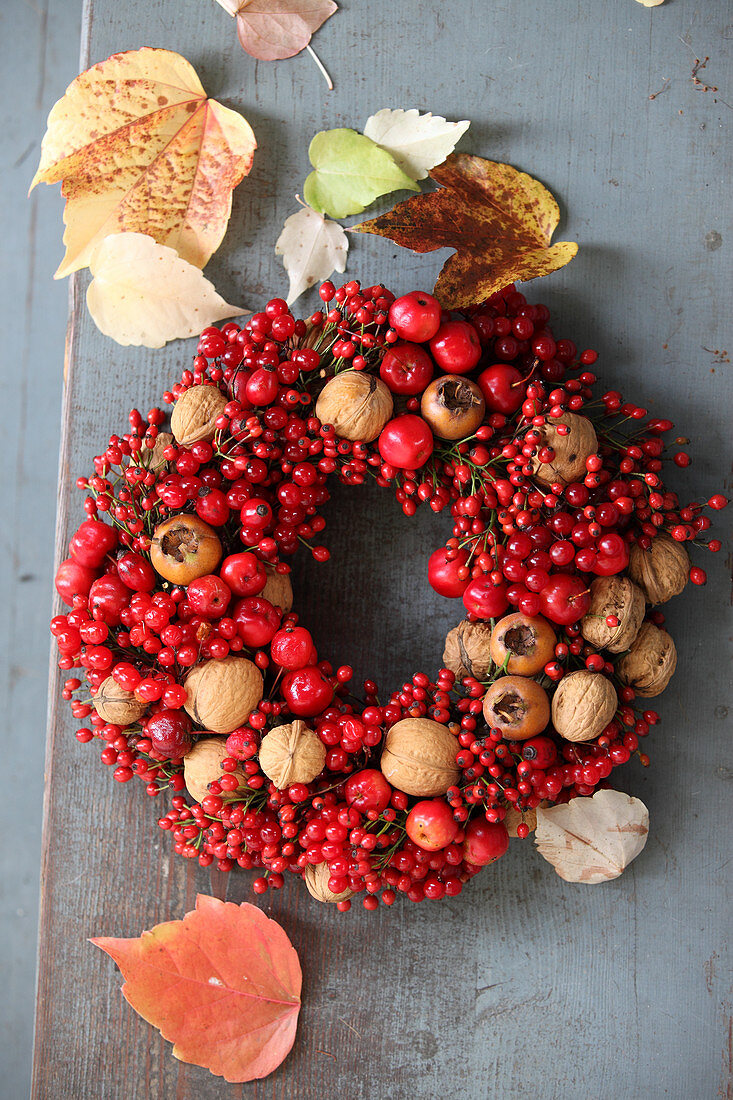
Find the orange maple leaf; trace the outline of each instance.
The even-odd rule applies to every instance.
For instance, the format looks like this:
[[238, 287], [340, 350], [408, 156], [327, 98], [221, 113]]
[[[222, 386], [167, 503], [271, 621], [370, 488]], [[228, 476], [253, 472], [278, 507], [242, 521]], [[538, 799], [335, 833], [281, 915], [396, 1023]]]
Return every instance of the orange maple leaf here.
[[38, 169], [31, 185], [60, 182], [67, 201], [64, 214], [66, 254], [54, 277], [59, 278], [88, 265], [96, 246], [109, 234], [129, 231], [145, 233], [161, 244], [174, 248], [182, 258], [202, 269], [221, 242], [231, 213], [232, 191], [250, 171], [256, 143], [251, 127], [241, 115], [208, 98], [191, 64], [175, 52], [147, 47], [114, 55], [78, 76], [50, 112]]
[[90, 940], [112, 957], [126, 979], [121, 991], [134, 1010], [161, 1031], [164, 1038], [174, 1043], [173, 1054], [179, 1060], [204, 1067], [233, 1083], [264, 1077], [279, 1066], [293, 1046], [299, 1013], [302, 976], [298, 956], [282, 928], [255, 906], [222, 902], [213, 897], [197, 895], [196, 908], [181, 919], [159, 924], [136, 939], [98, 938]]
[[379, 217], [352, 227], [354, 231], [378, 234], [421, 254], [448, 246], [458, 250], [445, 263], [435, 284], [435, 295], [446, 309], [460, 309], [481, 301], [511, 283], [545, 275], [567, 264], [577, 252], [577, 245], [571, 242], [549, 243], [559, 220], [559, 206], [550, 192], [535, 179], [509, 165], [458, 152], [430, 171], [430, 176], [441, 186], [439, 190], [410, 198]]

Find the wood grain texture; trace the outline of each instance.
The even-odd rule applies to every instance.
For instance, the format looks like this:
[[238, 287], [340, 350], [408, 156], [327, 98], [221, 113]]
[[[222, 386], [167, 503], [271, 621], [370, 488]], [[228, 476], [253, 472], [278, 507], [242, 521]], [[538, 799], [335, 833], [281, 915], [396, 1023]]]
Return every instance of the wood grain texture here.
[[4, 714], [14, 716], [1, 727], [0, 820], [5, 834], [21, 821], [14, 843], [0, 847], [0, 1037], [1, 1093], [10, 1097], [28, 1096], [32, 1048], [41, 836], [48, 641], [48, 609], [53, 571], [56, 483], [64, 331], [66, 326], [68, 291], [65, 284], [52, 284], [50, 250], [55, 251], [63, 204], [60, 195], [27, 195], [50, 102], [62, 93], [77, 71], [81, 2], [62, 0], [5, 0], [0, 6], [0, 101], [4, 120], [0, 129], [0, 232], [4, 261], [0, 266], [0, 325], [6, 335], [0, 377], [3, 411], [4, 470], [0, 492], [3, 529], [0, 567], [0, 689]]
[[[621, 879], [597, 888], [567, 885], [524, 843], [454, 900], [344, 916], [313, 903], [297, 882], [261, 904], [285, 927], [304, 963], [304, 1005], [296, 1047], [283, 1066], [267, 1081], [232, 1087], [171, 1059], [169, 1046], [122, 1001], [115, 967], [86, 943], [88, 935], [128, 935], [191, 909], [196, 891], [211, 889], [208, 874], [172, 856], [155, 828], [156, 809], [138, 785], [116, 790], [89, 747], [78, 746], [52, 676], [34, 1097], [128, 1100], [210, 1098], [483, 1098], [727, 1097], [731, 1089], [726, 814], [730, 777], [729, 593], [723, 560], [712, 561], [708, 590], [688, 593], [669, 607], [669, 625], [680, 650], [679, 671], [659, 705], [664, 721], [651, 739], [652, 770], [627, 766], [621, 783], [650, 806], [652, 829], [648, 847]], [[721, 485], [721, 461], [729, 461], [731, 369], [721, 353], [729, 344], [730, 228], [724, 219], [730, 166], [731, 25], [723, 2], [675, 0], [651, 12], [630, 1], [589, 7], [577, 0], [495, 2], [454, 0], [430, 7], [373, 0], [368, 9], [348, 2], [318, 35], [317, 46], [337, 85], [330, 96], [307, 57], [270, 65], [243, 56], [225, 15], [201, 0], [88, 1], [85, 16], [87, 61], [145, 43], [180, 50], [196, 66], [209, 93], [246, 113], [261, 145], [252, 175], [236, 192], [230, 233], [206, 272], [223, 295], [257, 306], [263, 295], [282, 292], [286, 281], [272, 246], [307, 171], [306, 147], [314, 131], [334, 125], [357, 125], [381, 106], [416, 106], [474, 122], [461, 147], [530, 170], [568, 204], [562, 235], [581, 242], [579, 259], [529, 293], [552, 308], [557, 333], [599, 349], [604, 380], [675, 419], [684, 434], [696, 436], [696, 465], [680, 479], [689, 495], [707, 496]], [[420, 666], [432, 671], [439, 664], [444, 634], [460, 616], [453, 604], [431, 595], [424, 580], [428, 551], [442, 540], [445, 521], [424, 514], [406, 522], [387, 493], [338, 489], [329, 512], [340, 519], [327, 533], [334, 559], [326, 567], [300, 562], [295, 576], [300, 608], [321, 648], [392, 688]], [[82, 515], [80, 499], [69, 492], [107, 431], [122, 426], [131, 403], [145, 410], [176, 375], [192, 348], [177, 344], [155, 353], [120, 349], [96, 333], [83, 308], [85, 274], [74, 278], [59, 499], [58, 550]], [[431, 285], [444, 257], [416, 257], [377, 240], [354, 240], [348, 271], [368, 283], [382, 278], [397, 290]], [[693, 58], [706, 55], [721, 97], [698, 90], [690, 80]], [[239, 873], [226, 884], [229, 899], [251, 899], [251, 876]]]

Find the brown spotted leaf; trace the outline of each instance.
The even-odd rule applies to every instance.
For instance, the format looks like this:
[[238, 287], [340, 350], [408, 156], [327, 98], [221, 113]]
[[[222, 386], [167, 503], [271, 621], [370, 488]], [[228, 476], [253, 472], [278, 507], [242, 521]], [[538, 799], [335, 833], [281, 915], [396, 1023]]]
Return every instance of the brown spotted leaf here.
[[192, 66], [176, 52], [148, 47], [114, 55], [78, 76], [50, 112], [38, 170], [31, 184], [62, 182], [62, 192], [67, 200], [64, 214], [66, 254], [56, 274], [57, 279], [89, 264], [96, 246], [110, 234], [129, 231], [148, 234], [160, 244], [174, 248], [183, 259], [201, 269], [221, 242], [231, 213], [232, 191], [250, 170], [256, 143], [251, 127], [241, 115], [208, 98]]
[[538, 181], [511, 166], [462, 153], [450, 155], [444, 163], [430, 170], [430, 175], [440, 186], [438, 190], [408, 199], [381, 216], [353, 227], [354, 231], [375, 233], [422, 254], [448, 246], [457, 250], [445, 263], [435, 285], [435, 294], [445, 308], [459, 309], [483, 300], [510, 283], [546, 275], [568, 263], [578, 251], [575, 242], [550, 243], [559, 219], [559, 208], [552, 194]]
[[566, 804], [537, 809], [536, 846], [542, 856], [553, 865], [558, 875], [569, 882], [598, 883], [616, 878], [643, 849], [648, 836], [649, 816], [646, 806], [638, 799], [621, 792], [609, 789], [597, 791], [592, 797], [575, 797]]

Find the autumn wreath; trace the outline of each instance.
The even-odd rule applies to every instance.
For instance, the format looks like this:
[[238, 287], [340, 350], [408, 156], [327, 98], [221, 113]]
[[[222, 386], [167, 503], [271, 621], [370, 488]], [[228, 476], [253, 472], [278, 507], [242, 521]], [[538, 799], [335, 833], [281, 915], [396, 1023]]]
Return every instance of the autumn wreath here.
[[[665, 456], [684, 468], [688, 454], [663, 441], [674, 426], [610, 391], [594, 396], [596, 353], [554, 336], [546, 306], [530, 304], [512, 285], [475, 307], [447, 314], [429, 293], [394, 296], [384, 286], [321, 286], [322, 309], [301, 321], [277, 298], [245, 323], [204, 330], [192, 365], [164, 398], [173, 411], [131, 412], [129, 432], [112, 436], [89, 477], [80, 479], [87, 517], [73, 536], [55, 585], [70, 610], [51, 621], [64, 670], [81, 669], [62, 689], [82, 727], [76, 738], [98, 745], [117, 782], [142, 779], [150, 796], [172, 791], [171, 807], [158, 821], [181, 855], [224, 870], [258, 868], [254, 891], [281, 886], [286, 871], [302, 876], [312, 896], [347, 910], [356, 894], [370, 910], [404, 892], [413, 901], [456, 895], [477, 871], [535, 830], [538, 850], [569, 881], [613, 878], [643, 847], [649, 819], [642, 802], [609, 789], [610, 774], [642, 748], [658, 717], [646, 701], [662, 692], [675, 669], [676, 651], [659, 606], [705, 576], [688, 558], [688, 546], [703, 544], [710, 523], [702, 503], [683, 504], [661, 481]], [[325, 661], [299, 617], [288, 564], [304, 548], [324, 562], [322, 509], [332, 476], [356, 487], [370, 478], [394, 491], [407, 517], [422, 504], [451, 516], [450, 538], [429, 557], [428, 578], [437, 593], [463, 601], [463, 619], [449, 632], [437, 677], [418, 672], [385, 700], [369, 680], [357, 705], [350, 668]], [[706, 506], [718, 510], [727, 502], [718, 494]]]

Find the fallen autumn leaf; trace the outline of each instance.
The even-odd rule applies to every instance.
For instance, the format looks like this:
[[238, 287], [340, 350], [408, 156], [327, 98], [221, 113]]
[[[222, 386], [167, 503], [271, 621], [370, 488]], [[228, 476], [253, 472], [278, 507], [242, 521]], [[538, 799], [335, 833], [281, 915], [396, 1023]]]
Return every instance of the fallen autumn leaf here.
[[216, 0], [237, 22], [237, 34], [243, 49], [252, 56], [261, 60], [279, 60], [294, 56], [307, 47], [312, 36], [337, 9], [337, 4], [330, 0]]
[[174, 1044], [173, 1053], [178, 1060], [205, 1067], [233, 1084], [267, 1076], [280, 1065], [293, 1046], [299, 1013], [302, 976], [297, 954], [282, 928], [255, 906], [222, 902], [212, 897], [197, 895], [196, 908], [181, 919], [159, 924], [136, 939], [97, 937], [90, 941], [112, 957], [126, 981], [121, 990], [132, 1008]]
[[305, 180], [304, 197], [307, 204], [320, 213], [340, 218], [359, 213], [379, 196], [398, 190], [418, 190], [417, 184], [398, 167], [391, 155], [362, 134], [346, 127], [318, 132], [312, 140], [309, 149], [309, 157], [314, 169]]
[[150, 236], [138, 233], [119, 233], [107, 237], [95, 251], [90, 264], [93, 279], [87, 290], [87, 307], [98, 329], [122, 345], [161, 347], [170, 340], [197, 335], [211, 323], [249, 312], [225, 302], [198, 268], [179, 257], [175, 250], [159, 244]]
[[466, 154], [453, 154], [429, 174], [441, 186], [438, 190], [410, 198], [379, 217], [352, 227], [353, 231], [377, 234], [421, 254], [450, 246], [457, 250], [445, 263], [435, 284], [435, 294], [446, 309], [459, 309], [484, 300], [508, 284], [545, 275], [567, 264], [578, 251], [575, 242], [549, 243], [559, 220], [559, 209], [553, 196], [542, 184], [511, 166]]
[[368, 119], [364, 128], [363, 134], [390, 153], [400, 168], [413, 180], [425, 179], [431, 169], [445, 160], [470, 125], [470, 121], [448, 122], [444, 117], [430, 113], [420, 114], [417, 109], [386, 109], [379, 111]]
[[176, 52], [147, 48], [114, 55], [78, 76], [50, 112], [38, 169], [31, 184], [62, 182], [62, 192], [67, 200], [64, 213], [66, 254], [54, 277], [59, 278], [88, 265], [96, 246], [109, 234], [127, 231], [147, 233], [201, 269], [221, 243], [231, 213], [232, 191], [250, 171], [256, 143], [252, 129], [242, 116], [207, 97], [192, 66]]
[[340, 273], [345, 270], [348, 247], [348, 238], [342, 227], [308, 207], [304, 207], [286, 220], [275, 247], [276, 254], [282, 256], [284, 266], [289, 276], [290, 285], [287, 300], [288, 306], [317, 282], [327, 279], [335, 271]]
[[648, 836], [649, 818], [648, 810], [642, 801], [617, 790], [598, 790], [592, 797], [574, 797], [567, 803], [545, 808], [538, 807], [535, 843], [540, 854], [552, 864], [560, 877], [569, 882], [597, 883], [617, 878], [631, 861], [643, 850]]

